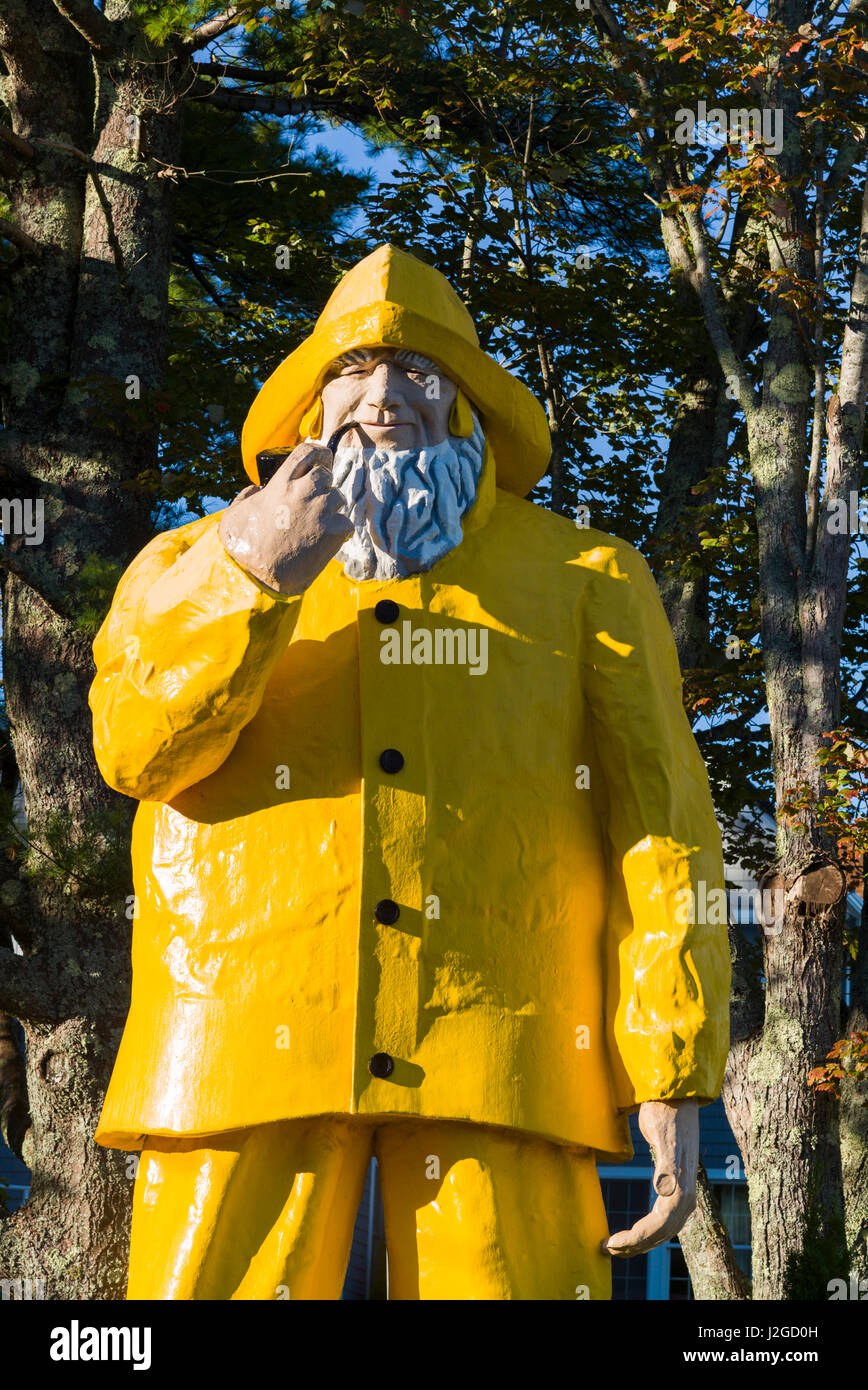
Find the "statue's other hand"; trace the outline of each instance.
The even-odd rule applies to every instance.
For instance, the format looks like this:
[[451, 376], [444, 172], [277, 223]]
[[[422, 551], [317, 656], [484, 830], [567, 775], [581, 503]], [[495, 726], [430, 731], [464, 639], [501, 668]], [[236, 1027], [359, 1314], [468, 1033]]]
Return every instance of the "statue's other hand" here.
[[602, 1252], [615, 1256], [626, 1257], [644, 1253], [674, 1238], [696, 1207], [696, 1178], [699, 1150], [698, 1103], [694, 1100], [676, 1101], [648, 1101], [640, 1105], [638, 1117], [640, 1130], [650, 1145], [655, 1162], [653, 1185], [658, 1196], [650, 1212], [638, 1220], [631, 1229], [615, 1232], [601, 1243]]
[[243, 568], [269, 588], [286, 595], [301, 594], [308, 587], [354, 531], [343, 509], [343, 496], [331, 483], [332, 455], [326, 447], [306, 441], [291, 452], [264, 487], [249, 486], [239, 493], [220, 518], [218, 532], [225, 549]]

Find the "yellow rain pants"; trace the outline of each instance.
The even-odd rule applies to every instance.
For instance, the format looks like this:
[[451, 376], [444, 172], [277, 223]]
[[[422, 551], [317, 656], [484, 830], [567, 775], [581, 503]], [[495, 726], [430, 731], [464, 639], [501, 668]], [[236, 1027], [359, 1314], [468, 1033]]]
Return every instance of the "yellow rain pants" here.
[[611, 1297], [611, 1261], [598, 1250], [608, 1228], [593, 1154], [526, 1134], [477, 1124], [353, 1116], [323, 1116], [275, 1123], [202, 1139], [149, 1139], [142, 1150], [134, 1194], [128, 1300], [337, 1300], [341, 1296], [356, 1216], [371, 1155], [380, 1165], [391, 1300], [603, 1300]]

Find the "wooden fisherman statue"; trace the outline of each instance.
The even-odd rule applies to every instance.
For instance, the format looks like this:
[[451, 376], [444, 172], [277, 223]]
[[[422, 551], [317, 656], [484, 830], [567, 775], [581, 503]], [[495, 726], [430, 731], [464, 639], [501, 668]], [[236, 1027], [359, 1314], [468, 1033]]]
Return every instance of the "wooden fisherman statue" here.
[[[675, 646], [649, 569], [631, 546], [523, 500], [545, 472], [551, 447], [544, 412], [525, 387], [482, 350], [467, 311], [440, 273], [404, 252], [383, 245], [339, 282], [312, 333], [264, 383], [245, 422], [241, 451], [252, 483], [223, 511], [155, 537], [125, 573], [94, 645], [97, 673], [90, 696], [97, 761], [109, 785], [140, 801], [133, 837], [135, 899], [132, 1003], [96, 1138], [101, 1145], [142, 1152], [135, 1190], [128, 1297], [154, 1299], [338, 1299], [369, 1158], [378, 1158], [393, 1299], [608, 1299], [612, 1253], [633, 1254], [673, 1237], [694, 1206], [699, 1106], [719, 1095], [728, 1044], [729, 957], [725, 925], [695, 921], [684, 901], [723, 883], [720, 840], [703, 765], [684, 712]], [[656, 1205], [632, 1230], [609, 1236], [595, 1164], [631, 1156], [627, 1117], [635, 1111], [656, 1155]], [[278, 465], [261, 487], [256, 456]]]

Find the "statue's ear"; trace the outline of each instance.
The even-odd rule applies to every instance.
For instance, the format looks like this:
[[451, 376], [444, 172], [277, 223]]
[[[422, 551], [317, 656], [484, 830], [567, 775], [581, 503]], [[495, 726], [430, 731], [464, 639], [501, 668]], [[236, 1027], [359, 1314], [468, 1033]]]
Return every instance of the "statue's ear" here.
[[322, 399], [319, 395], [312, 405], [302, 417], [299, 426], [299, 439], [319, 439], [322, 433], [323, 421], [323, 410]]
[[469, 401], [459, 387], [449, 416], [449, 431], [452, 436], [460, 438], [468, 438], [472, 435], [474, 422]]

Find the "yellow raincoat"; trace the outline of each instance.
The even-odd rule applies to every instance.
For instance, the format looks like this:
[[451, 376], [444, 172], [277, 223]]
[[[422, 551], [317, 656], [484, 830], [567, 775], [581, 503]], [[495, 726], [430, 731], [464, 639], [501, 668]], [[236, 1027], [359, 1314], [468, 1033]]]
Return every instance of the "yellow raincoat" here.
[[[729, 958], [725, 926], [693, 924], [678, 893], [692, 886], [700, 902], [723, 882], [720, 842], [703, 765], [683, 710], [675, 648], [651, 573], [635, 549], [520, 499], [547, 463], [539, 408], [522, 386], [478, 350], [469, 318], [441, 275], [385, 247], [344, 278], [311, 337], [266, 384], [245, 428], [245, 460], [255, 479], [255, 451], [277, 441], [291, 447], [332, 357], [349, 346], [406, 345], [453, 369], [510, 463], [502, 480], [497, 443], [489, 450], [461, 544], [426, 573], [396, 581], [351, 581], [333, 560], [302, 597], [276, 597], [229, 558], [218, 537], [219, 513], [154, 538], [125, 574], [94, 645], [97, 673], [90, 696], [97, 761], [109, 785], [141, 801], [132, 838], [136, 897], [131, 1008], [96, 1138], [107, 1147], [138, 1149], [146, 1136], [209, 1135], [301, 1116], [393, 1114], [506, 1126], [622, 1158], [632, 1153], [625, 1116], [643, 1100], [718, 1096], [728, 1045]], [[399, 772], [382, 770], [385, 749], [404, 755]], [[489, 364], [474, 391], [474, 355]]]

